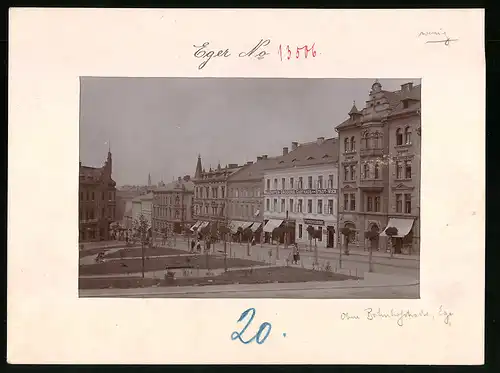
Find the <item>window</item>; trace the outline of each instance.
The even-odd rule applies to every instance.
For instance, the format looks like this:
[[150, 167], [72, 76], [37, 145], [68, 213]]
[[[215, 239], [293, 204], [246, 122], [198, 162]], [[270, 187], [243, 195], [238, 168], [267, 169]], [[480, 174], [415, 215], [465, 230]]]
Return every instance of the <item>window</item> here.
[[239, 189], [234, 189], [235, 195], [235, 197], [239, 197]]
[[349, 209], [349, 196], [348, 194], [344, 194], [344, 211], [348, 211]]
[[328, 202], [328, 214], [333, 214], [333, 199], [329, 199]]
[[274, 190], [277, 190], [278, 188], [278, 183], [277, 179], [274, 179]]
[[301, 177], [299, 177], [298, 184], [298, 189], [303, 189], [303, 178]]
[[355, 138], [353, 135], [351, 138], [351, 144], [350, 148], [352, 152], [355, 152], [356, 148], [356, 145]]
[[367, 199], [367, 211], [369, 212], [373, 211], [373, 198], [370, 196], [368, 196]]
[[317, 187], [318, 189], [322, 189], [323, 187], [323, 176], [318, 176]]
[[406, 127], [405, 130], [405, 144], [409, 145], [410, 143], [411, 145], [411, 129], [410, 127]]
[[307, 203], [308, 202], [307, 212], [309, 213], [312, 213], [312, 199], [308, 199]]
[[401, 213], [402, 211], [402, 195], [400, 194], [396, 194], [396, 211], [397, 213]]
[[400, 161], [396, 161], [396, 178], [398, 179], [402, 179], [403, 177], [403, 169], [402, 162]]
[[347, 152], [345, 153], [349, 152], [350, 146], [349, 142], [349, 138], [345, 138], [344, 141], [344, 152]]
[[405, 162], [405, 178], [407, 179], [411, 179], [412, 175], [412, 165], [410, 160], [409, 160]]
[[303, 211], [303, 201], [302, 199], [298, 199], [297, 209], [297, 213], [298, 212], [302, 213]]
[[319, 234], [318, 237], [318, 241], [320, 242], [322, 241], [323, 231], [322, 233], [323, 228], [322, 227], [318, 227]]
[[302, 228], [303, 228], [302, 224], [299, 224], [298, 227], [298, 232], [299, 238], [302, 238], [303, 232]]
[[411, 214], [412, 210], [411, 201], [411, 194], [405, 194], [405, 213], [410, 214]]
[[356, 211], [356, 205], [355, 194], [350, 194], [350, 210], [352, 211]]
[[294, 203], [293, 199], [290, 199], [289, 202], [289, 208], [290, 212], [294, 212]]
[[285, 212], [286, 210], [286, 201], [287, 200], [283, 199], [281, 201], [281, 211], [279, 212]]
[[290, 189], [293, 189], [294, 187], [294, 179], [292, 176], [289, 181], [290, 181]]
[[275, 211], [276, 213], [278, 205], [277, 204], [277, 199], [274, 199], [273, 202], [273, 211]]
[[396, 145], [398, 145], [398, 146], [403, 144], [403, 134], [401, 129], [399, 127], [396, 131]]
[[79, 211], [79, 220], [83, 220], [83, 213], [81, 209]]
[[319, 214], [323, 214], [323, 202], [321, 199], [317, 201], [317, 213]]
[[381, 212], [380, 207], [380, 196], [376, 196], [374, 200], [375, 202], [375, 206], [373, 207], [375, 207], [374, 211], [377, 212]]
[[375, 179], [379, 179], [380, 177], [380, 167], [378, 163], [375, 163], [374, 172], [374, 177]]
[[349, 166], [344, 166], [344, 180], [347, 181], [349, 176]]
[[270, 179], [267, 179], [266, 182], [266, 190], [269, 191], [270, 189]]
[[366, 162], [363, 166], [363, 177], [364, 179], [368, 179], [369, 177], [369, 166]]
[[281, 189], [284, 190], [285, 190], [285, 178], [282, 178], [281, 181]]
[[351, 165], [350, 168], [351, 175], [349, 176], [351, 176], [351, 180], [356, 180], [356, 167], [355, 165]]
[[362, 136], [361, 145], [364, 146], [365, 149], [369, 149], [370, 147], [369, 137], [369, 133], [367, 132], [365, 132]]
[[80, 200], [83, 200], [83, 192], [80, 192]]
[[[209, 198], [209, 187], [207, 187], [205, 188], [206, 192], [206, 198]], [[171, 205], [171, 200], [170, 203]]]
[[312, 176], [308, 176], [308, 189], [312, 189], [313, 187], [313, 180]]
[[328, 178], [329, 176], [328, 183], [328, 188], [333, 188], [333, 175], [329, 175]]
[[95, 198], [95, 194], [93, 190], [92, 192], [92, 200], [93, 202]]
[[209, 205], [205, 206], [205, 214], [208, 215], [209, 211], [208, 206]]
[[225, 198], [225, 188], [223, 185], [221, 188], [221, 198]]

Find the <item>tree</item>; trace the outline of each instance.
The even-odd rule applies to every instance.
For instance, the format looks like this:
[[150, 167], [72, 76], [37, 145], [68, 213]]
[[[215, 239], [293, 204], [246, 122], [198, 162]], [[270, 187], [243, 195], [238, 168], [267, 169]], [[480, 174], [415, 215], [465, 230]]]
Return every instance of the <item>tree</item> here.
[[242, 233], [243, 236], [247, 242], [247, 256], [249, 256], [251, 255], [250, 248], [250, 242], [253, 235], [253, 232], [250, 227], [248, 227], [244, 229]]
[[393, 257], [395, 246], [395, 242], [393, 241], [393, 237], [398, 235], [398, 229], [394, 227], [389, 227], [385, 229], [385, 234], [390, 237], [391, 247], [391, 257]]
[[237, 228], [238, 238], [240, 245], [242, 244], [243, 233], [243, 229], [241, 226]]
[[349, 252], [348, 245], [350, 241], [353, 230], [352, 230], [348, 227], [343, 227], [345, 228], [341, 228], [340, 233], [345, 236], [344, 243], [344, 251], [345, 255], [349, 255]]
[[369, 240], [370, 241], [369, 260], [369, 272], [373, 272], [373, 270], [372, 253], [375, 247], [379, 233], [376, 231], [373, 230], [365, 232], [365, 238]]
[[309, 225], [306, 229], [309, 235], [309, 251], [312, 251], [312, 241], [314, 237], [315, 233], [315, 230], [313, 226], [311, 225]]
[[138, 219], [135, 219], [133, 225], [134, 236], [138, 238], [141, 242], [142, 262], [142, 279], [145, 275], [145, 245], [147, 245], [149, 241], [148, 233], [151, 227], [149, 222], [143, 214], [141, 214]]
[[231, 232], [226, 222], [225, 222], [219, 225], [219, 234], [222, 239], [223, 239], [224, 245], [224, 269], [226, 273], [227, 271], [227, 238], [228, 236]]
[[277, 238], [276, 255], [276, 259], [279, 259], [280, 257], [279, 253], [280, 239], [281, 235], [284, 234], [285, 231], [283, 226], [279, 226], [273, 230], [272, 235], [275, 238]]
[[322, 230], [318, 228], [313, 231], [313, 235], [315, 242], [315, 261], [314, 263], [316, 266], [319, 265], [318, 250], [317, 244], [317, 240], [322, 238]]

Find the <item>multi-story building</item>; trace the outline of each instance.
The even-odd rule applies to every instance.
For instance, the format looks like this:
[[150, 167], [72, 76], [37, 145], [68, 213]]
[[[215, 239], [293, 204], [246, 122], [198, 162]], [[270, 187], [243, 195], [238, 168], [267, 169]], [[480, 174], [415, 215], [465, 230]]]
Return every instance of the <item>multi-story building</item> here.
[[184, 176], [183, 178], [179, 177], [177, 181], [172, 182], [166, 185], [156, 187], [153, 192], [153, 229], [157, 232], [162, 232], [165, 227], [176, 233], [181, 233], [193, 225], [193, 218], [192, 211], [194, 192], [194, 185], [189, 176]]
[[[335, 235], [337, 231], [338, 163], [338, 145], [336, 139], [320, 137], [315, 141], [299, 145], [297, 142], [292, 143], [292, 149], [284, 148], [283, 155], [277, 158], [272, 166], [267, 168], [264, 172], [264, 230], [266, 243], [272, 240], [272, 233], [275, 228], [280, 226], [285, 222], [291, 231], [290, 243], [308, 244], [310, 238], [307, 229], [310, 225], [323, 233], [317, 244], [327, 247], [336, 247]], [[279, 241], [283, 242], [283, 237], [279, 237]]]
[[207, 226], [212, 222], [220, 222], [226, 220], [227, 188], [227, 183], [228, 177], [240, 169], [241, 167], [236, 164], [230, 164], [223, 168], [219, 164], [216, 169], [210, 168], [208, 172], [202, 167], [201, 156], [198, 157], [195, 174], [193, 179], [194, 185], [194, 201], [193, 203], [195, 224], [191, 230], [202, 228]]
[[394, 92], [383, 90], [379, 82], [375, 80], [365, 107], [358, 111], [355, 103], [349, 113], [349, 118], [336, 127], [341, 145], [340, 153], [341, 171], [339, 183], [341, 197], [340, 210], [340, 227], [349, 227], [354, 232], [352, 239], [359, 244], [364, 246], [364, 232], [371, 230], [381, 232], [379, 246], [384, 248], [387, 243], [385, 229], [391, 226], [398, 229], [399, 247], [406, 246], [414, 252], [419, 251], [420, 221], [420, 128], [421, 86], [410, 83], [402, 85], [400, 90]]
[[268, 155], [257, 156], [257, 162], [250, 161], [228, 177], [227, 182], [227, 203], [226, 216], [230, 223], [230, 227], [233, 233], [237, 232], [238, 228], [249, 228], [254, 232], [254, 236], [258, 242], [261, 236], [263, 217], [263, 184], [264, 169], [275, 162], [274, 158], [268, 158]]
[[116, 184], [112, 177], [112, 157], [111, 152], [108, 153], [107, 159], [103, 167], [99, 168], [84, 166], [79, 162], [79, 240], [83, 241], [106, 240], [110, 240], [110, 225], [115, 219], [115, 211], [116, 205], [115, 200]]
[[141, 215], [145, 217], [151, 227], [152, 221], [153, 200], [154, 196], [152, 192], [146, 194], [138, 196], [132, 200], [132, 221], [138, 221]]

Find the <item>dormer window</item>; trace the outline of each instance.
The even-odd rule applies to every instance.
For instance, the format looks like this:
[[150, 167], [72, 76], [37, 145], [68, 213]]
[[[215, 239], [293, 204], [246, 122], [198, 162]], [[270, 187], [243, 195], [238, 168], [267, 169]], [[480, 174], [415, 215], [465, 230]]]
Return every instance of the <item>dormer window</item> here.
[[403, 108], [406, 109], [409, 107], [409, 103], [408, 100], [404, 100], [403, 103]]
[[324, 159], [329, 157], [328, 154], [325, 154], [322, 158]]
[[314, 157], [310, 156], [306, 158], [308, 159], [306, 160], [314, 160]]

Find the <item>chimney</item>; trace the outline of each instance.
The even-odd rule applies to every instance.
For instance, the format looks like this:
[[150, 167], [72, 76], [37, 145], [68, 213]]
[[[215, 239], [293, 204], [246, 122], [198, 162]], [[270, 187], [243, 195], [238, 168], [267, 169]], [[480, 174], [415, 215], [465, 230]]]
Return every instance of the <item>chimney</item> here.
[[247, 165], [249, 165], [253, 164], [253, 161], [249, 161], [248, 160]]
[[259, 161], [263, 159], [262, 156], [257, 156], [257, 161]]
[[266, 160], [268, 157], [268, 155], [262, 155], [262, 159]]
[[402, 85], [401, 86], [401, 90], [402, 92], [406, 92], [410, 91], [413, 87], [413, 83], [411, 82], [407, 82], [409, 83], [406, 83]]
[[292, 149], [291, 147], [292, 151], [296, 150], [298, 146], [298, 142], [292, 142]]
[[320, 145], [324, 142], [324, 137], [318, 137], [317, 140], [317, 144]]
[[287, 155], [288, 153], [288, 147], [283, 147], [283, 155]]

